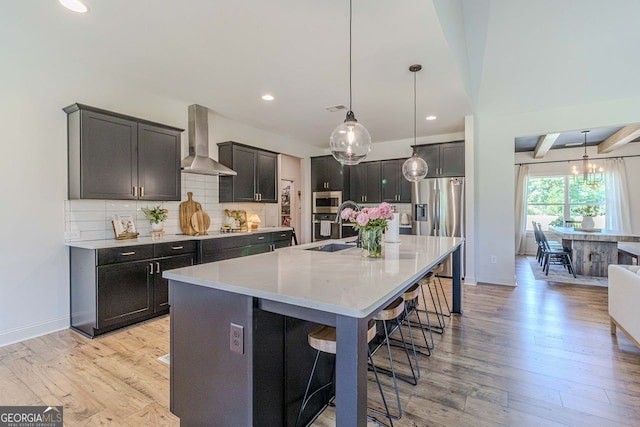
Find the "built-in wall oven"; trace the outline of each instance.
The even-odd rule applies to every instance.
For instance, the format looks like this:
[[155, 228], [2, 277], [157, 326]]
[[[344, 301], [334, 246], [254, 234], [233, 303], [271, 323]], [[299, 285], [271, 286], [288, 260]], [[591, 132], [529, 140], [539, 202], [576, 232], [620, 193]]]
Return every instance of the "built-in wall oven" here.
[[342, 202], [342, 191], [328, 191], [324, 192], [313, 192], [313, 214], [333, 214], [337, 213], [338, 209]]
[[313, 236], [313, 241], [332, 239], [338, 239], [342, 237], [342, 233], [341, 220], [336, 224], [335, 219], [338, 209], [342, 202], [342, 191], [327, 191], [325, 192], [313, 192], [313, 218], [312, 222]]

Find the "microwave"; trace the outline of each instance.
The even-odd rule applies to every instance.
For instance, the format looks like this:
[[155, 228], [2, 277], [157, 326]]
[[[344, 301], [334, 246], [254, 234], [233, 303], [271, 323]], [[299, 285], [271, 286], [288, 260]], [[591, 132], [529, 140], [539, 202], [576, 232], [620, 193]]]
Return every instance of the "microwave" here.
[[339, 207], [342, 203], [342, 191], [328, 191], [324, 192], [313, 192], [313, 214], [326, 214], [337, 213]]

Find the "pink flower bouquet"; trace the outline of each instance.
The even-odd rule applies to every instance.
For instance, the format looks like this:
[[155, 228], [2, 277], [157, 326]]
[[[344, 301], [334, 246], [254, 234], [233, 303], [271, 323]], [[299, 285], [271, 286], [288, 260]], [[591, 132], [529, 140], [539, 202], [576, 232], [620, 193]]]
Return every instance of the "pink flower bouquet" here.
[[342, 220], [347, 220], [353, 223], [356, 230], [371, 230], [375, 229], [384, 230], [387, 226], [387, 220], [393, 218], [392, 206], [388, 203], [384, 202], [377, 207], [370, 208], [366, 207], [359, 211], [356, 211], [350, 208], [347, 208], [342, 211], [341, 216]]

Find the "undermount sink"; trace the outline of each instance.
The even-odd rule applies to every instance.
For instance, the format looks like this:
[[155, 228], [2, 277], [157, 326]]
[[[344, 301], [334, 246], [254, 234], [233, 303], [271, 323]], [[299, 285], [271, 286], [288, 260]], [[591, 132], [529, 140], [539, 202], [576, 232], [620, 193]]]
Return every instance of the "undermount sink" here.
[[356, 247], [357, 246], [353, 244], [335, 243], [329, 243], [331, 244], [322, 245], [309, 248], [305, 249], [308, 250], [314, 251], [331, 252], [335, 252], [347, 249]]

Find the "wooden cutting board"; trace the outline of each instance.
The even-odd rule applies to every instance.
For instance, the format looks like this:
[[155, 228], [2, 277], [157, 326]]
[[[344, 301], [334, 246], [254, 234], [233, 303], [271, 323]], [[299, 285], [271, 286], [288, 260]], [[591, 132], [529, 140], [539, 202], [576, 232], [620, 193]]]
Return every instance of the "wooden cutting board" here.
[[188, 200], [184, 202], [180, 203], [179, 209], [180, 225], [182, 232], [186, 235], [195, 235], [198, 233], [192, 226], [191, 220], [193, 215], [196, 211], [203, 211], [200, 203], [192, 200], [193, 192], [187, 192]]
[[191, 224], [192, 228], [196, 231], [198, 235], [206, 235], [208, 229], [210, 225], [210, 218], [203, 210], [197, 210], [192, 216], [191, 220]]

